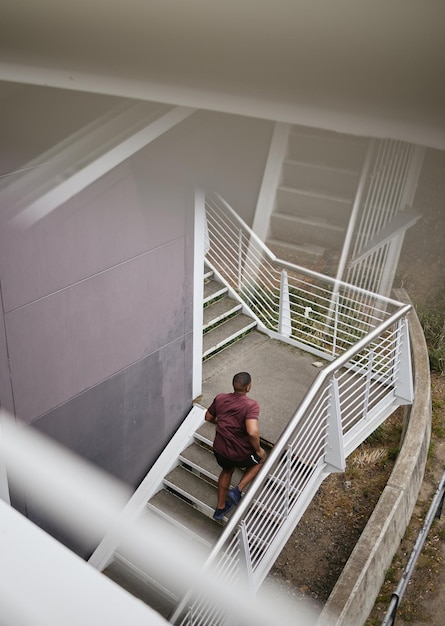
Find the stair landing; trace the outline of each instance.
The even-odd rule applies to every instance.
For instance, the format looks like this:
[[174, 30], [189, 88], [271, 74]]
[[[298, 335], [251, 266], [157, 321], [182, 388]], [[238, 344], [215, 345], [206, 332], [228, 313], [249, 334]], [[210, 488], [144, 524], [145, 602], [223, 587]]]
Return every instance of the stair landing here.
[[253, 331], [237, 344], [232, 345], [230, 350], [222, 352], [203, 364], [203, 393], [196, 401], [207, 408], [218, 393], [232, 391], [232, 379], [234, 374], [240, 371], [248, 371], [252, 377], [252, 390], [249, 395], [260, 403], [260, 430], [262, 438], [274, 445], [320, 370], [312, 364], [320, 360], [316, 357], [303, 352], [297, 348], [273, 339], [258, 331]]

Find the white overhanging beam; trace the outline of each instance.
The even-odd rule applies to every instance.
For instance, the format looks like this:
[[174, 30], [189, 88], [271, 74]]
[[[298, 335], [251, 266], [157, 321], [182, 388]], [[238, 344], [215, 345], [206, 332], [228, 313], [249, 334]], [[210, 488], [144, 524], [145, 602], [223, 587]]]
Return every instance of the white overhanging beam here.
[[245, 93], [232, 93], [222, 88], [218, 89], [212, 84], [210, 88], [176, 84], [121, 76], [87, 73], [81, 70], [67, 70], [16, 62], [0, 62], [0, 80], [23, 84], [41, 86], [145, 100], [184, 106], [293, 124], [298, 124], [352, 134], [377, 138], [390, 137], [443, 150], [445, 146], [445, 136], [441, 124], [433, 120], [418, 119], [407, 124], [407, 120], [379, 116], [364, 108], [353, 112], [339, 108], [332, 108], [324, 101], [316, 105], [302, 101], [278, 100], [270, 94], [263, 98]]
[[195, 109], [184, 107], [175, 107], [175, 108], [137, 132], [84, 167], [20, 210], [11, 220], [13, 224], [23, 227], [30, 227], [104, 175], [150, 143], [194, 113]]

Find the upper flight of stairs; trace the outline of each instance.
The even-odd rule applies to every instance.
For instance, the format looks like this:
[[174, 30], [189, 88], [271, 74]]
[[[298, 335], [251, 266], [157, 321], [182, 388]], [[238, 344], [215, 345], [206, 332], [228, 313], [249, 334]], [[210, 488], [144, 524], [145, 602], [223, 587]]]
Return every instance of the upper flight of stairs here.
[[203, 339], [203, 359], [206, 360], [245, 335], [256, 327], [256, 321], [242, 313], [242, 304], [230, 297], [229, 290], [214, 277], [212, 270], [205, 268], [204, 279], [204, 308]]
[[367, 144], [364, 139], [333, 132], [299, 126], [293, 126], [289, 134], [287, 152], [282, 165], [280, 182], [276, 191], [274, 207], [270, 220], [266, 244], [279, 258], [333, 274], [341, 251], [365, 157]]

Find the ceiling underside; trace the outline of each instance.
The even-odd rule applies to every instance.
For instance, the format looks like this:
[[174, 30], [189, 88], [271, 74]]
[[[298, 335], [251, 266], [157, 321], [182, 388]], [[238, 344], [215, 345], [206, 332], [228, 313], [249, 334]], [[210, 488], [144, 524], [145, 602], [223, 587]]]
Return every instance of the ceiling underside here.
[[0, 80], [56, 87], [173, 103], [374, 136], [398, 138], [445, 149], [445, 2], [439, 0], [149, 0], [2, 0], [0, 28]]

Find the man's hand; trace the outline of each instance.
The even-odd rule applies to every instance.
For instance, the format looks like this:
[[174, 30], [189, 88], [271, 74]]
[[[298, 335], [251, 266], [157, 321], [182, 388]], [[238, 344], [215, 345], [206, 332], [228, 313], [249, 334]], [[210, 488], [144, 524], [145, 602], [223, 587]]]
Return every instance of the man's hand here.
[[256, 454], [260, 457], [262, 461], [264, 461], [266, 457], [266, 453], [264, 449], [261, 446], [259, 450], [260, 451], [256, 451]]

